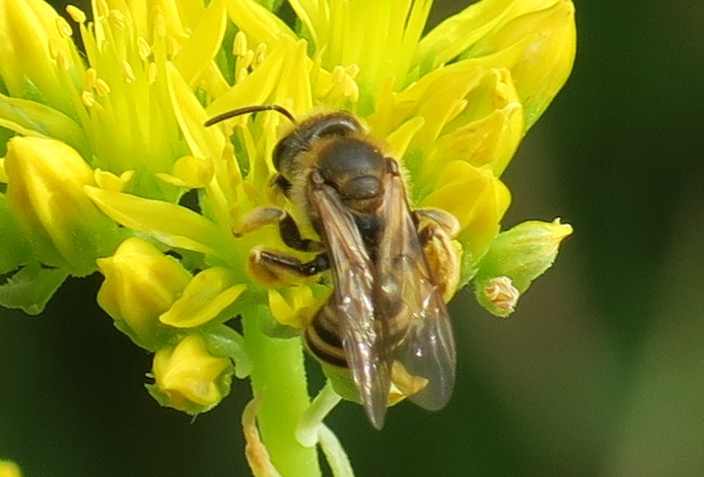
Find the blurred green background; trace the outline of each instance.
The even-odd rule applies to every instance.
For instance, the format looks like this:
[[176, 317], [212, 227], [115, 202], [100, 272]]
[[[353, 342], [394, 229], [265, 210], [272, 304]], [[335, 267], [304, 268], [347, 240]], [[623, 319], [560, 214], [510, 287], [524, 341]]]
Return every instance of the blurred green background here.
[[[342, 404], [328, 419], [350, 455], [358, 476], [704, 476], [704, 168], [704, 7], [700, 0], [577, 1], [578, 53], [573, 75], [551, 107], [526, 138], [504, 178], [515, 199], [503, 225], [507, 227], [527, 219], [551, 220], [558, 216], [575, 227], [575, 235], [564, 244], [555, 267], [535, 283], [510, 320], [495, 319], [475, 305], [471, 291], [465, 290], [453, 301], [452, 312], [459, 344], [458, 387], [448, 408], [432, 415], [405, 403], [392, 410], [382, 433], [371, 429], [358, 405]], [[68, 282], [38, 318], [0, 309], [0, 457], [20, 462], [26, 476], [247, 476], [239, 418], [250, 389], [237, 382], [230, 397], [216, 409], [192, 421], [188, 416], [158, 406], [142, 388], [151, 358], [114, 329], [110, 319], [93, 304], [100, 278]], [[469, 3], [439, 2], [434, 17], [439, 18]]]

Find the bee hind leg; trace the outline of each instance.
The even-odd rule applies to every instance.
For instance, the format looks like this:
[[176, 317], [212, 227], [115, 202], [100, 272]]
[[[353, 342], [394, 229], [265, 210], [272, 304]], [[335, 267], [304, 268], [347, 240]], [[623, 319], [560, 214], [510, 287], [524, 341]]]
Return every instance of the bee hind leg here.
[[260, 247], [255, 247], [250, 251], [247, 269], [251, 277], [261, 284], [268, 287], [275, 287], [286, 286], [298, 282], [305, 278], [314, 276], [330, 268], [329, 258], [326, 253], [317, 254], [311, 261], [303, 262], [294, 257]]
[[443, 296], [443, 301], [448, 302], [457, 290], [460, 279], [460, 267], [461, 247], [454, 239], [460, 228], [459, 222], [453, 215], [438, 209], [418, 209], [413, 212], [420, 241], [434, 276], [435, 281]]

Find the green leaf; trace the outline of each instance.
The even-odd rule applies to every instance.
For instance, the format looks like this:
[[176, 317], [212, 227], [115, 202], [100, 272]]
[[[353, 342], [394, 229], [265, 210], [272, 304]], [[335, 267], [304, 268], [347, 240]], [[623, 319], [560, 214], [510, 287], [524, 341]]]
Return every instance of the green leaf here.
[[4, 284], [0, 286], [0, 305], [10, 308], [20, 308], [26, 313], [32, 315], [40, 314], [49, 300], [68, 276], [68, 272], [64, 269], [54, 268], [44, 268], [36, 261], [22, 268], [6, 280]]

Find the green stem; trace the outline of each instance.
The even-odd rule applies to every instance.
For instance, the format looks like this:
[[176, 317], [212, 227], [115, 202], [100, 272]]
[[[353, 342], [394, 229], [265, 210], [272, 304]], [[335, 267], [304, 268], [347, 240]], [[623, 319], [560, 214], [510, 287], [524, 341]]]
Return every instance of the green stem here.
[[295, 434], [300, 418], [309, 406], [309, 402], [302, 344], [300, 338], [282, 339], [269, 337], [263, 332], [262, 325], [265, 321], [259, 313], [248, 313], [243, 320], [247, 352], [252, 364], [252, 372], [250, 377], [254, 394], [259, 401], [257, 418], [262, 440], [268, 451], [274, 466], [283, 477], [321, 477], [316, 447], [305, 448], [297, 440]]

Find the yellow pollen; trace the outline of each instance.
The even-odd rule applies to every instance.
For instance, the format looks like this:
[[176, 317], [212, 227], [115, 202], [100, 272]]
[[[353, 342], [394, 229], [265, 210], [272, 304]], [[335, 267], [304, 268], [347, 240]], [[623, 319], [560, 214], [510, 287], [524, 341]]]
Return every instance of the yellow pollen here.
[[351, 76], [347, 75], [343, 79], [341, 83], [342, 89], [344, 96], [350, 99], [354, 103], [358, 102], [359, 96], [359, 89], [357, 84]]
[[110, 19], [113, 25], [120, 30], [124, 30], [126, 25], [126, 19], [124, 14], [120, 11], [116, 9], [110, 10]]
[[334, 81], [338, 83], [342, 81], [342, 79], [346, 73], [344, 68], [342, 66], [338, 65], [333, 70], [333, 77]]
[[98, 78], [95, 83], [94, 87], [96, 92], [99, 96], [103, 97], [107, 96], [110, 92], [110, 88], [108, 84], [102, 79]]
[[85, 80], [84, 82], [87, 88], [94, 88], [98, 78], [97, 70], [94, 68], [88, 68], [85, 73]]
[[248, 72], [247, 68], [242, 67], [244, 68], [239, 68], [236, 73], [235, 80], [236, 84], [241, 82], [247, 78], [249, 73]]
[[136, 78], [132, 66], [126, 61], [121, 62], [121, 69], [123, 80], [129, 84], [134, 82]]
[[73, 5], [67, 5], [65, 9], [66, 13], [71, 17], [73, 21], [79, 24], [83, 24], [86, 20], [86, 14], [79, 8]]
[[48, 42], [48, 46], [49, 54], [52, 59], [56, 60], [61, 50], [60, 40], [59, 40], [55, 38], [50, 38]]
[[155, 12], [154, 19], [154, 31], [155, 35], [161, 37], [165, 37], [167, 33], [166, 23], [166, 19], [161, 9], [157, 8]]
[[520, 292], [513, 284], [511, 279], [506, 276], [499, 276], [491, 279], [484, 289], [484, 294], [491, 304], [503, 311], [513, 311], [520, 296]]
[[257, 47], [255, 53], [254, 64], [257, 65], [261, 63], [266, 57], [268, 50], [268, 46], [264, 43], [260, 43]]
[[57, 64], [57, 65], [60, 70], [65, 72], [69, 70], [70, 66], [70, 62], [69, 57], [63, 50], [57, 52], [56, 60]]
[[359, 89], [357, 84], [354, 80], [352, 75], [349, 74], [348, 70], [351, 70], [355, 75], [359, 72], [359, 67], [353, 68], [349, 67], [345, 68], [339, 65], [333, 69], [333, 80], [341, 86], [343, 95], [348, 98], [353, 102], [357, 102], [359, 97]]
[[348, 75], [353, 78], [356, 78], [360, 70], [359, 66], [356, 64], [350, 64], [345, 70]]
[[248, 68], [251, 66], [254, 59], [254, 51], [252, 50], [247, 50], [244, 56], [239, 59], [237, 63], [240, 67], [244, 68]]
[[90, 108], [94, 106], [96, 102], [94, 94], [88, 91], [83, 91], [81, 95], [81, 99], [84, 105]]
[[152, 53], [151, 47], [145, 38], [140, 36], [137, 42], [138, 46], [138, 50], [140, 58], [145, 62]]
[[106, 0], [97, 0], [95, 3], [95, 14], [96, 20], [108, 17], [109, 15], [109, 8], [108, 4]]
[[247, 38], [243, 31], [239, 31], [235, 36], [233, 44], [233, 54], [237, 56], [242, 57], [248, 52], [247, 45]]
[[172, 57], [176, 55], [176, 54], [180, 49], [180, 45], [178, 41], [175, 37], [171, 36], [167, 36], [166, 40], [167, 54]]
[[60, 36], [65, 39], [71, 37], [73, 32], [71, 27], [68, 23], [64, 18], [59, 16], [55, 18], [56, 26]]

